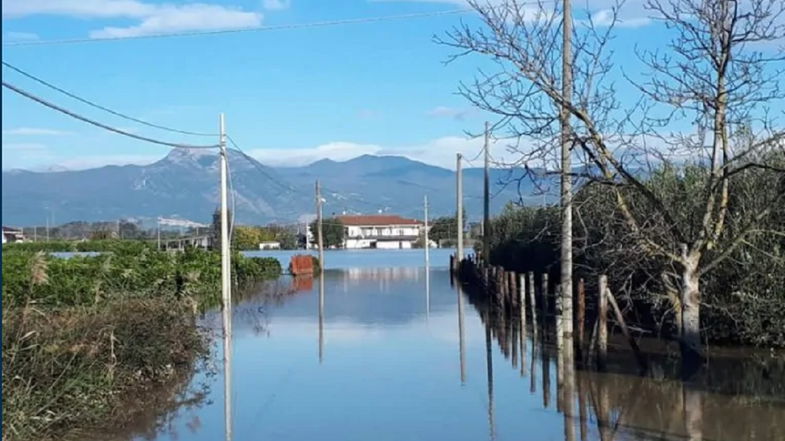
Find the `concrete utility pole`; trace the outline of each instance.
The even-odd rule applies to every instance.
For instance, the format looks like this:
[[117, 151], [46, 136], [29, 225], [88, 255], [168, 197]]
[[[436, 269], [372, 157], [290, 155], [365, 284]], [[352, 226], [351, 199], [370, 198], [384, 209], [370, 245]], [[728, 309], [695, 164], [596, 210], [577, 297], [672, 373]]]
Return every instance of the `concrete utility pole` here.
[[322, 205], [322, 200], [319, 181], [317, 179], [316, 184], [316, 198], [317, 220], [317, 239], [319, 251], [319, 260], [321, 267], [321, 271], [323, 271], [325, 267], [324, 258], [323, 236], [323, 232]]
[[573, 91], [572, 78], [572, 50], [571, 46], [572, 28], [572, 21], [571, 0], [563, 0], [563, 47], [562, 70], [562, 93], [564, 101], [561, 107], [560, 121], [561, 125], [561, 203], [562, 213], [561, 244], [561, 277], [562, 313], [565, 318], [563, 325], [563, 337], [572, 339], [573, 327], [573, 295], [572, 272], [572, 197], [571, 158], [571, 133], [568, 105], [571, 101]]
[[429, 229], [428, 210], [428, 200], [427, 195], [424, 198], [424, 239], [425, 259], [426, 271], [429, 266], [430, 258], [429, 255], [429, 234], [428, 227]]
[[490, 246], [490, 225], [489, 220], [490, 212], [489, 203], [490, 205], [489, 188], [489, 124], [486, 120], [485, 125], [484, 156], [484, 201], [483, 224], [483, 258], [486, 264], [489, 264]]
[[228, 158], [227, 154], [224, 116], [221, 112], [219, 121], [220, 129], [220, 167], [221, 233], [222, 289], [223, 311], [224, 343], [224, 387], [225, 431], [226, 441], [230, 441], [232, 437], [231, 381], [231, 341], [232, 337], [231, 326], [232, 313], [231, 292], [230, 238], [229, 233], [227, 179]]
[[457, 188], [456, 192], [457, 204], [457, 213], [456, 217], [457, 231], [457, 262], [460, 263], [463, 258], [463, 211], [462, 178], [461, 163], [462, 155], [458, 152], [457, 157], [456, 184]]

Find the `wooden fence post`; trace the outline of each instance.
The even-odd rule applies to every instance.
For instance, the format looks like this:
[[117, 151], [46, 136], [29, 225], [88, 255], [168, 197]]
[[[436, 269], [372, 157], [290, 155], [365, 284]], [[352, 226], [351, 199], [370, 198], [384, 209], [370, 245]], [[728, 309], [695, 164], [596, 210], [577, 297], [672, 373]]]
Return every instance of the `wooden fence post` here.
[[599, 369], [604, 370], [606, 369], [607, 357], [607, 310], [608, 306], [607, 295], [607, 276], [600, 274], [598, 283], [599, 295], [598, 318], [598, 358], [597, 360]]
[[577, 301], [578, 305], [575, 329], [577, 329], [577, 349], [578, 347], [577, 355], [578, 355], [577, 359], [580, 360], [585, 348], [585, 333], [584, 329], [585, 325], [585, 289], [584, 278], [579, 279], [577, 296], [578, 297]]

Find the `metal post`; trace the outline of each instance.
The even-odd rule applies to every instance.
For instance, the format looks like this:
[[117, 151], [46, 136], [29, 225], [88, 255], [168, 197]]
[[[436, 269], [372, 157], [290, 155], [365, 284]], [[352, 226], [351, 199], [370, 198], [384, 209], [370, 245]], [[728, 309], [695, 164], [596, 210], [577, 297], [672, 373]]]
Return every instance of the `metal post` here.
[[462, 182], [462, 178], [461, 163], [462, 155], [458, 152], [457, 157], [456, 184], [457, 186], [456, 196], [457, 194], [457, 213], [456, 217], [457, 221], [457, 249], [458, 267], [460, 267], [460, 263], [464, 257], [463, 246], [463, 205]]
[[483, 223], [483, 257], [486, 262], [489, 262], [490, 251], [489, 247], [490, 237], [490, 210], [489, 206], [490, 202], [489, 189], [489, 137], [489, 124], [486, 120], [485, 125], [484, 156], [484, 200]]
[[231, 320], [232, 316], [231, 289], [230, 242], [229, 233], [227, 181], [228, 163], [224, 118], [223, 112], [220, 116], [220, 175], [221, 224], [222, 288], [223, 312], [224, 342], [224, 390], [225, 432], [226, 440], [230, 441], [232, 437], [231, 385]]
[[322, 199], [320, 189], [319, 181], [317, 179], [316, 184], [317, 225], [317, 234], [319, 253], [319, 259], [322, 272], [325, 268], [324, 258], [323, 241], [323, 229], [322, 222], [323, 224], [322, 213]]

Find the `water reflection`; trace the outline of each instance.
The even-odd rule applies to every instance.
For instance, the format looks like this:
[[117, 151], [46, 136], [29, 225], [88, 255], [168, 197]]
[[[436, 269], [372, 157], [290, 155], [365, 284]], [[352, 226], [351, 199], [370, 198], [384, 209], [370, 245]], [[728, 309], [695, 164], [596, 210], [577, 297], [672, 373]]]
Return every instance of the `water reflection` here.
[[[547, 410], [551, 403], [552, 359], [556, 358], [556, 385], [557, 411], [561, 416], [562, 437], [566, 441], [575, 441], [579, 432], [581, 440], [611, 441], [616, 440], [785, 440], [785, 383], [785, 359], [782, 355], [748, 354], [746, 358], [715, 356], [707, 369], [687, 384], [679, 380], [677, 363], [666, 354], [654, 354], [652, 358], [657, 378], [638, 376], [633, 354], [618, 351], [610, 356], [609, 366], [612, 371], [605, 373], [575, 369], [573, 343], [565, 339], [560, 352], [544, 334], [525, 343], [520, 340], [529, 330], [525, 328], [526, 320], [518, 310], [514, 313], [491, 309], [478, 293], [467, 293], [485, 328], [486, 340], [495, 337], [499, 347], [499, 355], [509, 359], [514, 368], [516, 354], [507, 350], [511, 345], [531, 343], [530, 394], [536, 394], [535, 358], [540, 358], [542, 373], [542, 407]], [[492, 362], [488, 349], [490, 342], [486, 341], [489, 417], [492, 438], [494, 425], [493, 402], [494, 396]]]
[[[604, 441], [651, 440], [785, 440], [785, 358], [765, 354], [740, 361], [732, 356], [714, 358], [711, 370], [688, 385], [677, 380], [678, 364], [660, 356], [658, 378], [643, 378], [626, 372], [623, 366], [636, 366], [633, 357], [611, 350], [608, 358], [609, 374], [570, 369], [573, 353], [558, 353], [550, 327], [535, 326], [535, 318], [516, 311], [499, 311], [459, 284], [451, 287], [448, 271], [434, 268], [427, 277], [422, 268], [400, 272], [385, 285], [379, 285], [379, 271], [328, 271], [311, 282], [311, 290], [295, 290], [309, 284], [283, 277], [277, 284], [279, 290], [246, 296], [235, 306], [228, 352], [227, 378], [198, 375], [200, 381], [212, 380], [216, 383], [205, 398], [206, 405], [169, 413], [165, 429], [158, 426], [130, 439], [177, 440], [211, 441], [230, 437], [238, 441], [261, 439], [421, 440], [534, 439]], [[318, 331], [318, 358], [313, 356], [315, 327]], [[221, 394], [226, 390], [228, 409], [221, 409]], [[467, 371], [480, 372], [484, 369], [487, 375], [467, 376]], [[263, 320], [266, 332], [253, 331]], [[328, 333], [330, 346], [329, 363], [325, 346]], [[561, 381], [551, 378], [559, 373], [561, 360]]]
[[318, 303], [319, 305], [318, 318], [319, 340], [318, 344], [319, 350], [319, 361], [321, 364], [323, 360], [324, 340], [324, 298], [325, 294], [324, 289], [324, 272], [320, 272], [319, 277], [319, 299]]

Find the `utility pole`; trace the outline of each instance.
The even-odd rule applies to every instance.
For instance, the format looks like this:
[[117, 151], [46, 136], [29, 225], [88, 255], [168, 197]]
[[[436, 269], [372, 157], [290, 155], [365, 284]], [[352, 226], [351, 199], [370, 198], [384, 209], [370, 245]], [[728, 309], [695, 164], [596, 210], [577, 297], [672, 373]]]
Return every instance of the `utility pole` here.
[[224, 389], [225, 431], [226, 441], [230, 441], [232, 437], [231, 384], [231, 340], [232, 336], [231, 325], [232, 312], [231, 293], [230, 239], [229, 234], [227, 179], [228, 158], [227, 154], [224, 116], [221, 112], [219, 121], [220, 137], [219, 143], [220, 147], [220, 167], [221, 233], [222, 290], [223, 308], [224, 346]]
[[160, 224], [160, 218], [161, 217], [157, 218], [157, 247], [160, 252], [161, 249], [161, 243]]
[[463, 206], [462, 183], [462, 179], [461, 162], [462, 156], [459, 152], [457, 156], [456, 183], [457, 187], [456, 193], [457, 201], [457, 213], [456, 217], [457, 231], [457, 255], [456, 258], [459, 265], [463, 258]]
[[[568, 107], [571, 100], [573, 91], [572, 82], [572, 49], [571, 45], [572, 29], [572, 19], [571, 0], [563, 0], [563, 47], [562, 70], [562, 92], [563, 100], [560, 117], [561, 129], [561, 202], [562, 213], [561, 240], [561, 277], [562, 313], [565, 318], [563, 322], [563, 336], [567, 339], [572, 339], [573, 327], [573, 317], [572, 250], [572, 195], [571, 160], [571, 133]], [[567, 340], [571, 344], [571, 340]]]
[[47, 214], [46, 223], [46, 241], [49, 242], [50, 240], [50, 236], [49, 221], [49, 217]]
[[428, 227], [429, 229], [428, 212], [428, 200], [427, 195], [424, 198], [424, 240], [425, 256], [426, 272], [429, 267], [430, 258], [429, 255], [429, 234]]
[[322, 209], [322, 200], [319, 181], [317, 179], [316, 184], [316, 198], [317, 220], [317, 240], [319, 251], [319, 262], [321, 266], [321, 271], [323, 271], [325, 267], [324, 258], [323, 242]]
[[429, 226], [428, 217], [428, 199], [426, 194], [424, 197], [424, 239], [425, 261], [426, 296], [426, 317], [429, 317], [430, 307], [430, 267], [429, 244], [429, 234], [428, 230]]
[[483, 226], [482, 230], [483, 236], [483, 259], [486, 265], [490, 263], [490, 222], [489, 220], [490, 212], [489, 203], [490, 205], [489, 188], [489, 124], [486, 120], [485, 125], [484, 150], [484, 199]]

